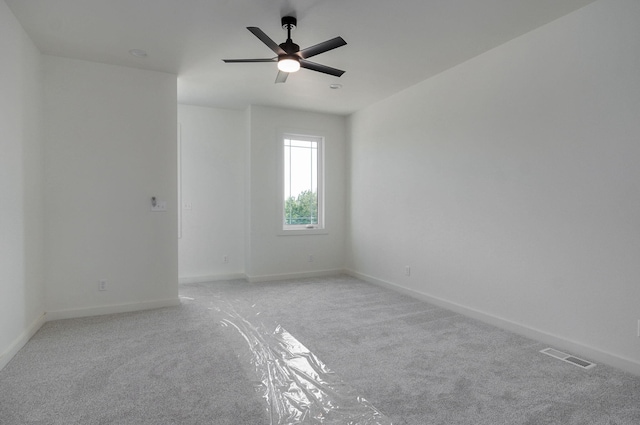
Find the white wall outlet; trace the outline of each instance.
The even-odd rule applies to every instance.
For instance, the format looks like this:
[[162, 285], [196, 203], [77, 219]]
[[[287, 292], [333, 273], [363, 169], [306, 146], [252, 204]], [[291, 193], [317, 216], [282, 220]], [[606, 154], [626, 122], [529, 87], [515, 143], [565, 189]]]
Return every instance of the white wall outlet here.
[[308, 262], [313, 262], [314, 260], [314, 256], [312, 255], [308, 255]]
[[166, 201], [156, 201], [156, 205], [154, 206], [153, 204], [151, 207], [151, 211], [154, 212], [166, 212], [167, 210], [167, 205]]
[[411, 270], [410, 266], [405, 266], [405, 276], [411, 276]]
[[106, 291], [107, 289], [107, 280], [103, 279], [100, 279], [98, 283], [98, 290], [101, 291]]
[[192, 203], [190, 202], [184, 202], [183, 205], [183, 210], [187, 211], [191, 211], [192, 209]]
[[228, 255], [224, 255], [223, 258], [223, 262], [224, 264], [228, 264], [229, 263], [229, 259]]

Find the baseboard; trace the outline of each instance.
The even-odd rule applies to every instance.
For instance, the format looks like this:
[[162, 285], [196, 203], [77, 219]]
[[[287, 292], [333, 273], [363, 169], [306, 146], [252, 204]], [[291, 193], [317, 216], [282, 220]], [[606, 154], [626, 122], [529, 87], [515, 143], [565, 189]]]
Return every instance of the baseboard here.
[[320, 277], [332, 276], [346, 273], [345, 269], [331, 269], [327, 270], [323, 270], [307, 272], [287, 273], [282, 274], [266, 275], [262, 275], [252, 276], [246, 275], [246, 280], [251, 283], [265, 282], [283, 280], [298, 279]]
[[13, 343], [11, 343], [7, 350], [0, 355], [0, 369], [1, 371], [18, 352], [40, 328], [47, 320], [47, 314], [43, 313], [28, 327], [22, 333]]
[[180, 305], [180, 301], [178, 297], [169, 299], [149, 301], [136, 303], [132, 303], [113, 305], [75, 309], [62, 310], [47, 312], [47, 321], [84, 317], [131, 312], [158, 308], [175, 306]]
[[570, 352], [573, 354], [595, 362], [609, 365], [640, 377], [640, 363], [630, 359], [607, 352], [537, 329], [530, 327], [459, 304], [436, 297], [383, 280], [351, 270], [344, 270], [346, 274], [373, 284], [387, 288], [472, 318], [543, 343], [555, 348]]
[[179, 284], [190, 284], [211, 282], [224, 281], [231, 280], [246, 279], [246, 275], [243, 273], [235, 273], [231, 274], [224, 274], [203, 276], [187, 277], [179, 277]]

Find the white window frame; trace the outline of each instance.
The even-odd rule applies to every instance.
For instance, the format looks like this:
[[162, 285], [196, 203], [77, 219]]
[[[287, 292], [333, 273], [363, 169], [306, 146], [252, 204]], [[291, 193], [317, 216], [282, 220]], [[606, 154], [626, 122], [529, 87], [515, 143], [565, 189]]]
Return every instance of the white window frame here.
[[[278, 185], [278, 220], [279, 218], [277, 234], [284, 236], [302, 235], [327, 234], [325, 218], [325, 189], [324, 178], [325, 170], [324, 166], [325, 160], [325, 138], [321, 136], [289, 131], [283, 131], [279, 134], [278, 143], [279, 172]], [[285, 225], [285, 162], [284, 158], [285, 146], [285, 140], [289, 140], [312, 141], [317, 143], [317, 188], [318, 210], [318, 224], [311, 227], [307, 225]]]

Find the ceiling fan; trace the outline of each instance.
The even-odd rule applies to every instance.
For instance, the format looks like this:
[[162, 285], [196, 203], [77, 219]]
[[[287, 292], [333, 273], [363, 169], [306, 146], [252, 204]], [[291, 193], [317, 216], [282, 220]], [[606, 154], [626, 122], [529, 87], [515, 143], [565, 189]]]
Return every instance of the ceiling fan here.
[[341, 70], [306, 60], [311, 57], [348, 44], [342, 37], [337, 37], [315, 45], [302, 50], [291, 40], [291, 31], [296, 28], [297, 22], [296, 17], [286, 16], [281, 19], [282, 27], [287, 30], [287, 40], [283, 43], [279, 45], [275, 42], [260, 29], [256, 27], [246, 27], [251, 32], [274, 52], [278, 55], [272, 58], [258, 59], [222, 59], [226, 63], [244, 63], [277, 62], [278, 66], [278, 73], [276, 77], [275, 83], [284, 83], [290, 73], [295, 72], [303, 68], [339, 77], [346, 71]]

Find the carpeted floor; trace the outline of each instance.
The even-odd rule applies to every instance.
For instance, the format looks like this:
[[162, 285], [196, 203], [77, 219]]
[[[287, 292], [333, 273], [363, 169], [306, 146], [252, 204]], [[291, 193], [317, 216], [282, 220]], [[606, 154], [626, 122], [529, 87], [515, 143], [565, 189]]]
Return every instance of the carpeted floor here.
[[[361, 396], [395, 425], [452, 424], [565, 424], [640, 425], [640, 378], [603, 365], [586, 370], [539, 353], [545, 345], [347, 276], [254, 284], [242, 281], [181, 285], [182, 306], [135, 313], [48, 322], [0, 373], [0, 425], [27, 424], [271, 424], [275, 416], [250, 363], [250, 346], [235, 326], [228, 326], [226, 305], [234, 306], [238, 318], [267, 330], [279, 324], [327, 367], [340, 391]], [[355, 422], [351, 425], [376, 425], [389, 422]], [[306, 419], [302, 423], [343, 423]]]

